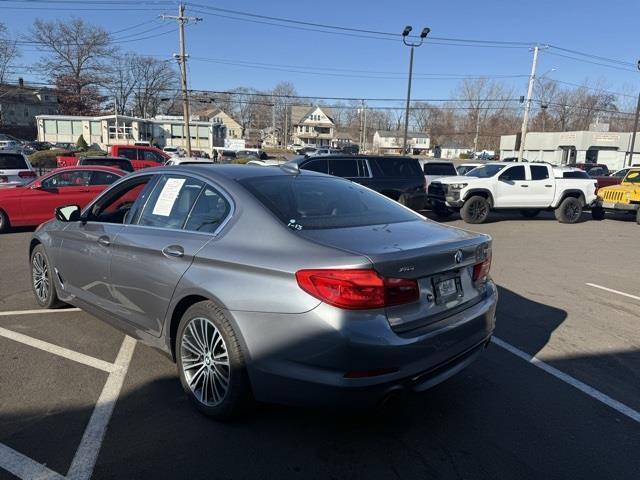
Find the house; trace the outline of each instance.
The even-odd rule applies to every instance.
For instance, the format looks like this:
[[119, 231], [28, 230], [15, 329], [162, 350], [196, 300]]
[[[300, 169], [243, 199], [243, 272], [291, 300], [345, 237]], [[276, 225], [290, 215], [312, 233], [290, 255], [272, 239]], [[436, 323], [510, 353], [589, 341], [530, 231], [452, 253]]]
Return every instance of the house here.
[[226, 138], [239, 139], [243, 138], [243, 130], [241, 125], [229, 115], [220, 109], [218, 108], [210, 108], [199, 112], [194, 115], [202, 121], [210, 121], [216, 123], [220, 123], [224, 125], [226, 129]]
[[[182, 117], [165, 116], [149, 119], [120, 115], [109, 115], [92, 117], [84, 116], [52, 115], [38, 115], [36, 119], [38, 140], [53, 143], [76, 143], [81, 134], [89, 145], [97, 144], [105, 150], [112, 145], [133, 144], [139, 141], [152, 142], [162, 147], [167, 146], [187, 147], [184, 133], [184, 122]], [[190, 120], [189, 125], [192, 148], [211, 152], [214, 147], [223, 147], [225, 139], [225, 127], [220, 123]]]
[[[461, 143], [454, 142], [450, 143], [444, 143], [440, 145], [436, 145], [433, 149], [433, 153], [435, 158], [450, 159], [459, 159], [461, 154], [468, 154], [473, 151], [473, 149]], [[436, 155], [436, 153], [439, 149], [439, 155]]]
[[26, 86], [21, 78], [17, 85], [5, 84], [0, 84], [0, 126], [3, 130], [24, 138], [34, 136], [36, 123], [35, 116], [43, 114], [56, 114], [58, 110], [58, 99], [55, 90], [48, 88]]
[[[374, 153], [383, 154], [402, 154], [404, 138], [404, 132], [400, 131], [387, 131], [377, 130], [373, 137], [373, 149]], [[429, 149], [430, 145], [430, 139], [428, 133], [418, 132], [408, 132], [407, 137], [407, 141], [408, 153], [417, 155], [426, 153]]]
[[325, 146], [330, 146], [334, 138], [335, 128], [332, 109], [328, 108], [316, 106], [291, 106], [291, 113], [292, 137], [293, 142], [304, 145]]
[[331, 144], [332, 147], [340, 149], [346, 147], [351, 146], [357, 143], [353, 133], [345, 130], [340, 131], [336, 131], [336, 132], [332, 141]]
[[[524, 145], [524, 158], [531, 162], [546, 162], [558, 165], [573, 165], [577, 163], [594, 163], [605, 164], [611, 170], [618, 170], [627, 165], [631, 146], [632, 132], [614, 132], [588, 131], [553, 132], [528, 132]], [[500, 158], [515, 157], [519, 155], [519, 135], [501, 135], [500, 146]], [[640, 155], [640, 135], [637, 135], [633, 156]]]

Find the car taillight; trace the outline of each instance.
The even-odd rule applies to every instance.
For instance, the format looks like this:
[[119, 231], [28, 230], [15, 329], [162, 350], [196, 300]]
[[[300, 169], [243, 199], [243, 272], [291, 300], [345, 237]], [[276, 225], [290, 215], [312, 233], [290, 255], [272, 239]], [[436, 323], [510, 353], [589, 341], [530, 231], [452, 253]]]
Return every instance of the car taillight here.
[[485, 279], [489, 273], [491, 265], [491, 258], [490, 255], [487, 259], [480, 263], [474, 265], [473, 270], [473, 274], [472, 278], [474, 282], [481, 281]]
[[27, 171], [20, 171], [17, 175], [21, 178], [34, 178], [37, 176], [35, 172], [29, 170]]
[[328, 304], [345, 309], [369, 309], [380, 308], [412, 302], [419, 300], [419, 288], [416, 280], [410, 279], [383, 278], [375, 270], [363, 269], [342, 270], [336, 269], [315, 269], [313, 270], [301, 270], [296, 273], [296, 278], [299, 285], [304, 291]]

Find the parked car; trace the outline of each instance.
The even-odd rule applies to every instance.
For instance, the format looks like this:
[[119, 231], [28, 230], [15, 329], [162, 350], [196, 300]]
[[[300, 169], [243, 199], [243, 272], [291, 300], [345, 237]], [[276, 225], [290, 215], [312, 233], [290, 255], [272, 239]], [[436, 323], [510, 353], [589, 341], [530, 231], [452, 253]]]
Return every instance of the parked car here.
[[37, 176], [27, 157], [21, 153], [10, 151], [0, 151], [0, 189], [11, 187], [20, 186], [30, 182]]
[[25, 226], [36, 226], [54, 217], [55, 208], [66, 205], [73, 204], [84, 206], [94, 198], [108, 186], [127, 173], [116, 168], [93, 166], [69, 167], [55, 170], [25, 185], [14, 188], [0, 190], [0, 233], [4, 233], [12, 227]]
[[459, 165], [456, 169], [458, 175], [466, 175], [466, 173], [480, 166], [486, 165], [486, 161], [481, 163], [477, 162], [475, 163], [466, 163]]
[[89, 157], [81, 157], [77, 163], [77, 164], [82, 166], [91, 165], [111, 167], [117, 168], [126, 172], [133, 172], [134, 168], [130, 160], [125, 158], [120, 157], [98, 156], [91, 156]]
[[607, 165], [603, 164], [587, 163], [576, 163], [573, 167], [586, 171], [589, 175], [594, 176], [600, 175], [604, 176], [605, 175], [609, 175], [610, 172]]
[[425, 179], [425, 187], [426, 189], [432, 181], [439, 178], [459, 175], [453, 163], [449, 161], [435, 160], [419, 160], [419, 162], [423, 171]]
[[385, 156], [344, 156], [318, 157], [298, 157], [286, 162], [304, 170], [309, 170], [350, 179], [355, 182], [366, 186], [410, 208], [419, 209], [424, 207], [426, 200], [425, 179], [419, 164], [415, 159], [405, 157]]
[[168, 159], [164, 166], [170, 166], [192, 164], [197, 164], [202, 165], [213, 164], [213, 161], [210, 159], [191, 157], [175, 157]]
[[562, 223], [575, 223], [580, 219], [583, 208], [592, 206], [595, 202], [596, 182], [590, 178], [557, 178], [553, 165], [540, 163], [522, 164], [492, 162], [468, 172], [466, 176], [457, 178], [446, 178], [433, 181], [429, 187], [428, 199], [437, 215], [444, 217], [449, 216], [452, 211], [458, 211], [465, 222], [474, 224], [486, 222], [491, 210], [517, 209], [526, 217], [535, 217], [543, 210], [553, 210], [558, 221]]
[[23, 146], [19, 143], [13, 140], [0, 140], [0, 150], [13, 151], [21, 151], [22, 147]]
[[197, 158], [210, 159], [210, 155], [206, 152], [202, 150], [193, 150], [192, 148], [191, 153], [191, 157], [193, 158]]
[[171, 157], [180, 157], [185, 155], [186, 154], [184, 150], [182, 148], [174, 146], [166, 146], [161, 150], [165, 153]]
[[298, 143], [294, 143], [287, 145], [287, 150], [294, 151], [294, 152], [303, 147], [303, 145]]
[[252, 160], [248, 161], [246, 165], [272, 166], [278, 166], [283, 164], [286, 163], [286, 160], [272, 159], [268, 159], [264, 160]]
[[236, 152], [232, 150], [221, 150], [223, 151], [219, 151], [217, 161], [219, 163], [232, 163], [237, 157]]
[[133, 145], [114, 145], [109, 148], [109, 155], [113, 157], [123, 157], [130, 160], [135, 170], [163, 165], [171, 156], [156, 147], [149, 146]]
[[497, 288], [490, 278], [491, 237], [439, 225], [354, 182], [287, 166], [276, 168], [226, 164], [214, 168], [178, 167], [142, 170], [120, 180], [82, 210], [76, 206], [58, 208], [54, 219], [35, 231], [29, 248], [33, 289], [36, 301], [45, 309], [69, 302], [120, 328], [123, 332], [160, 349], [177, 363], [178, 376], [188, 397], [201, 412], [222, 419], [239, 415], [253, 400], [302, 405], [352, 405], [361, 408], [378, 403], [393, 393], [426, 390], [450, 377], [475, 360], [490, 340], [495, 326]]
[[360, 150], [360, 149], [359, 145], [355, 144], [350, 144], [352, 145], [346, 145], [341, 148], [342, 153], [350, 155], [355, 155], [359, 154]]
[[338, 155], [342, 153], [339, 149], [328, 148], [320, 147], [322, 148], [317, 148], [313, 153], [314, 156]]
[[604, 219], [606, 211], [613, 212], [625, 212], [635, 215], [637, 224], [640, 224], [640, 168], [630, 168], [620, 184], [603, 188], [598, 191], [598, 198], [596, 207], [592, 209], [592, 217], [597, 220]]
[[[518, 157], [507, 157], [501, 160], [503, 162], [517, 162], [519, 161]], [[524, 158], [523, 157], [522, 162], [528, 162], [528, 160]]]
[[640, 164], [634, 164], [630, 167], [624, 168], [616, 171], [610, 174], [610, 176], [620, 178], [620, 179], [624, 178], [629, 171], [634, 167], [640, 167]]
[[316, 147], [312, 146], [306, 146], [300, 148], [296, 150], [296, 154], [301, 155], [307, 155], [311, 156], [315, 154], [316, 150]]

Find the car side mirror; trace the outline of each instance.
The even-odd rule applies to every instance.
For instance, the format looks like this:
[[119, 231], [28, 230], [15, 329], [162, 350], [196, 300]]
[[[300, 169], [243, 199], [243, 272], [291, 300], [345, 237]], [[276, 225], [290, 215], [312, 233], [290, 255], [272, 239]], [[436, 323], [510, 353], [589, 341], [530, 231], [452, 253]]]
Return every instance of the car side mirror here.
[[69, 205], [67, 206], [57, 207], [55, 210], [55, 215], [56, 219], [62, 222], [73, 222], [81, 220], [81, 208], [77, 205]]
[[42, 189], [42, 185], [40, 181], [36, 181], [32, 183], [30, 187], [32, 189]]

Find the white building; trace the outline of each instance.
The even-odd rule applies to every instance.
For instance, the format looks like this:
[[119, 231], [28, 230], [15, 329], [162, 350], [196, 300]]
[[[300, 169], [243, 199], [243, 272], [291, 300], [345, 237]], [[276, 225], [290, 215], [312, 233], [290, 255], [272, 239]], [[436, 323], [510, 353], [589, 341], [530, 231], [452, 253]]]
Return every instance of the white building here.
[[335, 130], [335, 124], [333, 120], [333, 112], [328, 108], [316, 106], [312, 107], [298, 106], [291, 106], [291, 112], [292, 138], [293, 142], [305, 145], [324, 146], [330, 146], [334, 138]]
[[[375, 132], [373, 139], [373, 152], [380, 154], [402, 154], [404, 138], [404, 132], [400, 131], [382, 131], [380, 130]], [[430, 146], [430, 139], [428, 133], [418, 132], [408, 132], [407, 139], [409, 154], [413, 154], [417, 155], [427, 153]]]
[[[105, 150], [112, 145], [133, 144], [139, 141], [153, 142], [161, 146], [173, 146], [186, 147], [184, 132], [184, 123], [181, 117], [173, 117], [165, 116], [154, 119], [147, 119], [118, 115], [111, 115], [92, 117], [57, 115], [38, 115], [36, 118], [38, 134], [38, 140], [53, 143], [76, 143], [81, 134], [88, 145], [96, 144]], [[192, 120], [189, 124], [192, 149], [206, 150], [210, 154], [214, 147], [224, 146], [225, 126], [219, 123]]]
[[[611, 170], [617, 170], [626, 165], [631, 147], [632, 132], [624, 132], [571, 131], [573, 132], [527, 132], [524, 148], [524, 158], [531, 162], [546, 162], [558, 165], [570, 165], [578, 163], [592, 163], [605, 164]], [[517, 135], [506, 135], [501, 137], [500, 148], [501, 158], [514, 157], [518, 155]], [[635, 159], [640, 157], [640, 139], [640, 135], [637, 135], [634, 151]]]

